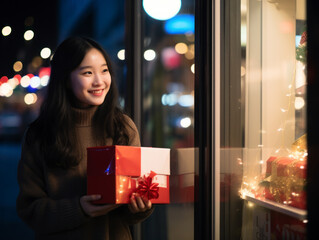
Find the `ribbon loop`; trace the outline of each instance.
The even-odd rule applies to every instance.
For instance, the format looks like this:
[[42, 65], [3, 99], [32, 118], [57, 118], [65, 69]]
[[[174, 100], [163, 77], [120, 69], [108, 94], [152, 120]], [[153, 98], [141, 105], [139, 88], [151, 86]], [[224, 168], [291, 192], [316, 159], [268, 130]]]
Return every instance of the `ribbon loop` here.
[[147, 177], [145, 177], [145, 176], [138, 181], [138, 187], [136, 191], [139, 195], [148, 199], [157, 199], [159, 196], [159, 190], [158, 183], [154, 183], [153, 181], [153, 177], [157, 174], [155, 172], [151, 171], [150, 175]]

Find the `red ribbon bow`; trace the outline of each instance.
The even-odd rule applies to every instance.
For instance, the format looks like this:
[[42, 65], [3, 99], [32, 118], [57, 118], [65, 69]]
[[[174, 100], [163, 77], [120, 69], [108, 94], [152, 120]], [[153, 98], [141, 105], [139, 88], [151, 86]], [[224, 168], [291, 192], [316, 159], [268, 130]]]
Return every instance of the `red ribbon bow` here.
[[143, 176], [145, 177], [141, 179], [137, 182], [139, 183], [136, 193], [140, 194], [140, 196], [144, 196], [148, 199], [157, 199], [159, 196], [159, 190], [158, 183], [153, 183], [153, 178], [156, 174], [155, 172], [151, 171], [150, 175], [147, 177]]

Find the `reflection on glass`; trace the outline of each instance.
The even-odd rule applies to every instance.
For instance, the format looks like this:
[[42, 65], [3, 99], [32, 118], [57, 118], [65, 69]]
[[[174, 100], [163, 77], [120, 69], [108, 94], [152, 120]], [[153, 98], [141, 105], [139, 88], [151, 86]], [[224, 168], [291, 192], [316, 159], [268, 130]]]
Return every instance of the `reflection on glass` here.
[[[221, 140], [221, 235], [228, 239], [242, 237], [242, 239], [285, 239], [288, 235], [295, 239], [306, 239], [306, 195], [305, 191], [307, 160], [306, 131], [306, 49], [307, 37], [305, 8], [306, 0], [270, 0], [264, 1], [246, 0], [241, 2], [241, 6], [233, 7], [241, 12], [240, 38], [234, 41], [230, 40], [232, 48], [225, 48], [225, 52], [229, 51], [231, 56], [237, 56], [236, 49], [240, 48], [240, 61], [236, 62], [234, 57], [229, 61], [237, 75], [230, 74], [229, 82], [239, 91], [229, 90], [226, 84], [222, 89], [221, 95], [227, 97], [222, 108], [222, 119], [228, 119], [229, 123], [223, 126]], [[229, 118], [229, 110], [232, 105], [239, 106], [237, 122], [232, 122]], [[226, 39], [234, 33], [226, 31]], [[231, 91], [232, 95], [226, 95]]]
[[[143, 146], [164, 147], [171, 149], [171, 158], [170, 193], [171, 205], [158, 205], [150, 218], [142, 224], [142, 239], [194, 239], [194, 156], [195, 152], [194, 147], [194, 73], [192, 69], [194, 62], [194, 13], [195, 0], [182, 0], [180, 8], [174, 15], [161, 20], [160, 16], [153, 16], [151, 10], [156, 10], [162, 6], [153, 7], [147, 10], [145, 0], [143, 15], [143, 57], [142, 118], [141, 136]], [[157, 5], [169, 3], [169, 7], [164, 8], [166, 14], [175, 1], [155, 1]]]

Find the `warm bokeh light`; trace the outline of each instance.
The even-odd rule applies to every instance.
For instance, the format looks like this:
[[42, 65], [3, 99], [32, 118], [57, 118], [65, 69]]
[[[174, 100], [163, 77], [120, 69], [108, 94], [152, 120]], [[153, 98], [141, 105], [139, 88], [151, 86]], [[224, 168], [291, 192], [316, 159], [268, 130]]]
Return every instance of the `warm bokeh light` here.
[[303, 98], [301, 97], [296, 97], [295, 100], [295, 109], [298, 110], [302, 109], [305, 105], [305, 102]]
[[1, 83], [0, 90], [0, 96], [9, 97], [13, 94], [13, 90], [9, 83], [3, 83], [2, 85]]
[[175, 46], [175, 51], [180, 54], [184, 54], [188, 51], [188, 47], [185, 43], [179, 42], [181, 43], [177, 43]]
[[195, 59], [194, 58], [195, 52], [195, 48], [194, 44], [192, 44], [188, 46], [188, 50], [185, 54], [185, 57], [189, 60]]
[[2, 28], [2, 34], [3, 36], [7, 36], [11, 34], [12, 30], [10, 26], [6, 26]]
[[32, 64], [31, 62], [32, 66], [32, 67], [37, 68], [38, 68], [42, 65], [43, 61], [41, 57], [37, 56], [32, 59]]
[[151, 49], [147, 50], [144, 52], [144, 59], [148, 61], [151, 61], [155, 59], [156, 55], [155, 51]]
[[37, 100], [37, 95], [34, 93], [29, 93], [27, 94], [26, 94], [24, 98], [24, 102], [28, 105], [34, 104]]
[[157, 20], [167, 20], [177, 15], [181, 8], [181, 0], [143, 0], [143, 7], [146, 13], [151, 17]]
[[120, 50], [117, 54], [117, 57], [121, 60], [125, 60], [125, 50], [124, 49]]
[[42, 49], [40, 53], [40, 56], [44, 59], [46, 59], [50, 57], [51, 53], [51, 49], [47, 47], [46, 47]]
[[26, 88], [30, 85], [31, 79], [28, 75], [26, 75], [22, 77], [20, 83], [21, 86], [25, 88]]
[[191, 68], [192, 73], [195, 73], [195, 64], [193, 64], [192, 63]]
[[34, 36], [34, 32], [31, 30], [27, 30], [24, 34], [24, 38], [27, 42], [28, 41], [32, 40]]
[[13, 66], [13, 70], [16, 72], [20, 72], [22, 70], [23, 66], [22, 62], [20, 61], [16, 61]]
[[19, 80], [16, 78], [12, 78], [8, 80], [8, 84], [10, 85], [12, 89], [15, 89], [18, 84], [19, 86]]

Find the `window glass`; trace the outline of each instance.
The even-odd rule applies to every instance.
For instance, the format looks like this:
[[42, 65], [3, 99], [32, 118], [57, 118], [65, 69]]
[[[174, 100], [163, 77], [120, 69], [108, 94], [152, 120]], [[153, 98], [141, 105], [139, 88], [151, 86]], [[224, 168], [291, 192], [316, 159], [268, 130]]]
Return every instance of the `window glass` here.
[[221, 222], [220, 229], [221, 239], [282, 239], [289, 235], [296, 239], [304, 239], [306, 235], [306, 195], [305, 190], [307, 161], [306, 130], [306, 50], [307, 39], [306, 18], [306, 0], [300, 0], [293, 1], [287, 0], [269, 0], [265, 1], [243, 0], [240, 4], [227, 0], [223, 6], [224, 26], [225, 33], [222, 37], [222, 54], [221, 99], [220, 180], [221, 184], [220, 217]]
[[[143, 146], [171, 148], [171, 158], [170, 193], [171, 205], [157, 205], [154, 212], [150, 218], [142, 224], [142, 239], [194, 239], [194, 112], [194, 46], [195, 42], [194, 35], [194, 23], [195, 1], [191, 0], [175, 1], [149, 1], [143, 0], [142, 20], [143, 32], [142, 36], [143, 46], [142, 55], [143, 59], [142, 66], [142, 104], [141, 137]], [[165, 7], [165, 2], [170, 4]]]

